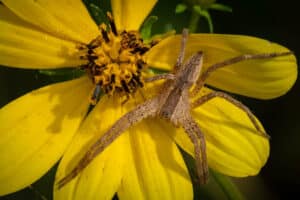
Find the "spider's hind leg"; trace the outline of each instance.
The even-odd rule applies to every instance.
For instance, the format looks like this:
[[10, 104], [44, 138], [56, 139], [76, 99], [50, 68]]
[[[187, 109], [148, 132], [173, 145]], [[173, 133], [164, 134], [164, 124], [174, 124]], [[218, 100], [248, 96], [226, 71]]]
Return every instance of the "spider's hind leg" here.
[[249, 108], [240, 102], [229, 95], [223, 92], [218, 91], [214, 91], [201, 97], [193, 102], [192, 105], [193, 108], [197, 107], [205, 103], [214, 98], [218, 97], [223, 99], [231, 103], [246, 113], [252, 123], [256, 129], [260, 134], [258, 135], [265, 137], [269, 139], [270, 137], [268, 134], [263, 131], [261, 127], [258, 123], [254, 115]]
[[197, 174], [201, 184], [203, 184], [207, 183], [208, 179], [209, 172], [208, 168], [206, 152], [206, 144], [205, 140], [204, 135], [201, 130], [197, 124], [192, 118], [187, 118], [189, 119], [185, 119], [182, 123], [182, 125], [185, 131], [189, 137], [194, 146], [194, 149], [195, 157]]

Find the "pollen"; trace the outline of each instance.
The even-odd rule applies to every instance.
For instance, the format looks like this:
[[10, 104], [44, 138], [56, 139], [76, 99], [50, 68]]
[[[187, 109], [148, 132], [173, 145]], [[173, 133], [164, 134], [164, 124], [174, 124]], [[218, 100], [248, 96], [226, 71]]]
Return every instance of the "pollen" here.
[[80, 58], [87, 61], [82, 67], [87, 73], [91, 79], [95, 87], [94, 92], [91, 98], [91, 103], [96, 105], [100, 91], [108, 95], [119, 95], [122, 97], [126, 96], [126, 100], [132, 96], [137, 90], [139, 88], [143, 87], [144, 83], [143, 78], [144, 71], [147, 66], [143, 56], [150, 48], [151, 46], [143, 43], [142, 39], [137, 31], [118, 31], [110, 13], [108, 13], [109, 25], [104, 24], [104, 23], [99, 26], [100, 33], [98, 37], [94, 39], [88, 44], [83, 44], [78, 46], [80, 53]]

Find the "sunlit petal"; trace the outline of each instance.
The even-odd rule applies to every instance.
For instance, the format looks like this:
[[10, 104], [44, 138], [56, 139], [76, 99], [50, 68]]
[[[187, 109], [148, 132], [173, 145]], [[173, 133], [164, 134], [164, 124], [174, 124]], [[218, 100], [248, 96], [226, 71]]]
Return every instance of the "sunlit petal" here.
[[156, 4], [157, 0], [112, 0], [111, 2], [113, 14], [116, 25], [119, 30], [138, 30], [145, 19], [149, 14], [154, 6]]
[[173, 141], [166, 133], [169, 129], [164, 129], [164, 126], [159, 125], [166, 122], [161, 122], [157, 119], [153, 120], [145, 120], [135, 127], [131, 128], [129, 133], [130, 141], [131, 151], [128, 155], [126, 165], [124, 177], [121, 183], [121, 186], [118, 192], [119, 197], [124, 200], [137, 199], [192, 199], [193, 194], [190, 179], [185, 165], [181, 155], [177, 147]]
[[[297, 65], [295, 56], [291, 55], [282, 57], [263, 60], [244, 61], [234, 65], [220, 69], [215, 72], [208, 78], [207, 83], [220, 89], [247, 96], [263, 99], [274, 98], [283, 95], [291, 88], [295, 81], [297, 76]], [[203, 34], [191, 34], [188, 39], [186, 51], [186, 58], [198, 51], [203, 51], [204, 55], [204, 68], [221, 61], [230, 58], [244, 54], [270, 53], [277, 52], [285, 52], [290, 51], [284, 47], [274, 43], [261, 39], [247, 36], [233, 35]], [[171, 69], [176, 61], [179, 51], [181, 36], [177, 35], [166, 39], [161, 42], [149, 51], [147, 55], [148, 64], [160, 68], [167, 69]]]
[[[123, 175], [124, 163], [127, 162], [127, 154], [126, 147], [128, 150], [128, 140], [126, 136], [121, 136], [91, 162], [83, 172], [79, 174], [76, 178], [60, 189], [55, 186], [54, 193], [54, 199], [60, 200], [102, 199], [111, 199], [116, 192], [120, 184]], [[120, 118], [123, 112], [120, 106], [116, 106], [117, 102], [110, 98], [104, 97], [97, 105], [95, 109], [90, 113], [84, 123], [80, 128], [68, 150], [64, 155], [62, 161], [60, 162], [56, 177], [56, 182], [62, 179], [70, 170], [74, 168], [78, 161], [80, 160], [90, 144], [94, 142], [119, 118]]]
[[0, 4], [0, 25], [1, 29], [0, 34], [0, 64], [2, 65], [26, 68], [57, 68], [65, 66], [78, 66], [83, 63], [76, 54], [75, 43], [54, 37], [40, 30], [38, 30], [34, 27], [16, 16], [7, 8]]
[[0, 184], [0, 195], [2, 195], [16, 191], [29, 185], [46, 173], [58, 160], [73, 136], [87, 111], [89, 94], [91, 90], [90, 82], [85, 77], [79, 79], [47, 86], [29, 93], [4, 106], [0, 111], [0, 131], [1, 135], [0, 140], [0, 182], [6, 184]]
[[98, 31], [97, 26], [93, 21], [83, 3], [79, 0], [62, 0], [58, 1], [48, 0], [24, 0], [20, 1], [10, 0], [2, 0], [3, 3], [17, 15], [26, 21], [41, 28], [42, 30], [64, 39], [71, 40], [79, 42], [88, 43], [98, 35]]

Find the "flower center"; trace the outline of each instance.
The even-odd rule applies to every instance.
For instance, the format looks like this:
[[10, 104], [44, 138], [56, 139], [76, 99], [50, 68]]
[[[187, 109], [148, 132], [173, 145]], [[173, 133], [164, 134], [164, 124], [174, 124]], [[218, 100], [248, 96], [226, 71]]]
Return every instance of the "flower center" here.
[[87, 63], [82, 66], [86, 71], [95, 85], [94, 93], [91, 98], [91, 103], [96, 104], [100, 92], [110, 95], [117, 94], [124, 96], [128, 99], [139, 87], [143, 87], [143, 71], [147, 66], [144, 60], [143, 56], [152, 46], [144, 44], [142, 39], [137, 31], [126, 31], [118, 32], [114, 22], [110, 13], [108, 13], [108, 18], [111, 24], [107, 27], [104, 23], [99, 26], [101, 34], [87, 45], [82, 45], [78, 48], [82, 53], [81, 59], [87, 60]]

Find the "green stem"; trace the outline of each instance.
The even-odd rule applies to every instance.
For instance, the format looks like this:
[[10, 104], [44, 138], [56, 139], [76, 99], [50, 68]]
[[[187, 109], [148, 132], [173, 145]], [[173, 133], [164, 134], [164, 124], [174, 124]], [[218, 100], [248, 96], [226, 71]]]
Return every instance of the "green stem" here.
[[245, 200], [244, 196], [242, 194], [234, 183], [227, 177], [215, 171], [211, 170], [210, 169], [210, 174], [212, 175], [215, 180], [219, 185], [225, 194], [227, 196], [228, 200]]
[[198, 24], [200, 19], [200, 15], [193, 10], [195, 9], [192, 9], [191, 15], [190, 19], [189, 26], [188, 28], [190, 33], [193, 33], [197, 31]]

